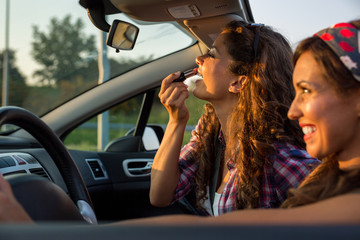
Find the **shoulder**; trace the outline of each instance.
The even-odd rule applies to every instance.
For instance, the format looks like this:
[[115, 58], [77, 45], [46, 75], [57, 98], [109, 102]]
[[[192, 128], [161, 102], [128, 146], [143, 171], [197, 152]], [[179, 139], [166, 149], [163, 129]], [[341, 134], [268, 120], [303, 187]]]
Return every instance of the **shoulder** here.
[[286, 185], [287, 184], [292, 187], [297, 187], [300, 182], [307, 176], [320, 164], [319, 160], [312, 157], [303, 149], [299, 147], [289, 143], [276, 143], [274, 145], [276, 149], [276, 153], [270, 156], [270, 163], [267, 167], [269, 168], [269, 172], [272, 172], [274, 175], [274, 180], [279, 183]]
[[333, 206], [337, 208], [343, 208], [344, 210], [348, 208], [346, 207], [353, 208], [354, 210], [355, 205], [359, 211], [359, 219], [360, 217], [360, 203], [359, 205], [360, 199], [360, 189], [356, 189], [346, 193], [330, 198], [317, 203], [319, 205], [329, 206]]
[[358, 194], [356, 195], [360, 196], [360, 188], [358, 189], [356, 189], [350, 192], [349, 194]]
[[311, 204], [305, 205], [300, 207], [285, 209], [263, 209], [235, 211], [218, 217], [217, 219], [223, 223], [242, 224], [261, 224], [265, 225], [270, 224], [270, 225], [279, 224], [301, 224], [308, 225], [337, 224], [360, 224], [360, 191], [356, 192], [351, 192], [330, 198]]
[[287, 165], [309, 165], [316, 166], [321, 163], [320, 162], [319, 160], [310, 156], [306, 150], [300, 147], [290, 143], [279, 142], [273, 144], [277, 152], [270, 157], [273, 160], [274, 164]]
[[323, 200], [316, 203], [307, 205], [300, 207], [294, 209], [294, 211], [298, 211], [304, 214], [311, 214], [314, 218], [318, 218], [318, 222], [322, 221], [345, 222], [360, 223], [360, 189], [357, 190]]

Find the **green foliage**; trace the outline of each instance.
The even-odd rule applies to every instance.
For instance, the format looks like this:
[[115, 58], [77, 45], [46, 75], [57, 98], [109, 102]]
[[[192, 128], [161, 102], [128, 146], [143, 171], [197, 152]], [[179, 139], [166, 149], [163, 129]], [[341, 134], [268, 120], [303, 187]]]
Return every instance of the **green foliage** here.
[[55, 106], [61, 101], [60, 94], [61, 96], [61, 92], [59, 88], [54, 88], [50, 86], [28, 86], [29, 90], [27, 98], [24, 98], [24, 103], [23, 107], [27, 109], [35, 114], [40, 116], [46, 113]]
[[[83, 32], [84, 24], [81, 19], [77, 19], [72, 23], [70, 15], [66, 15], [61, 21], [55, 18], [51, 18], [48, 28], [48, 32], [41, 32], [38, 26], [33, 26], [33, 35], [34, 39], [32, 43], [32, 57], [40, 64], [41, 69], [34, 72], [34, 76], [38, 78], [40, 82], [46, 85], [56, 85], [63, 81], [74, 82], [78, 81], [78, 77], [85, 77], [87, 69], [94, 69], [89, 67], [95, 63], [94, 58], [96, 56], [95, 35], [86, 36]], [[85, 81], [86, 77], [81, 80]]]
[[122, 122], [126, 121], [129, 122], [129, 116], [131, 116], [135, 114], [136, 117], [138, 113], [139, 113], [143, 98], [143, 96], [145, 95], [141, 94], [126, 101], [117, 106], [113, 107], [110, 111], [110, 115], [112, 119], [116, 119], [119, 120], [119, 118], [124, 118], [124, 121], [120, 121], [118, 122]]
[[189, 97], [186, 101], [186, 105], [189, 111], [189, 118], [188, 125], [195, 125], [197, 124], [200, 117], [204, 112], [204, 106], [206, 102], [206, 101], [198, 99], [192, 94], [191, 93]]
[[[189, 111], [189, 119], [187, 124], [190, 125], [196, 125], [201, 115], [202, 115], [204, 111], [204, 107], [203, 107], [206, 102], [197, 98], [192, 94], [190, 93], [189, 97], [186, 101], [186, 105]], [[164, 106], [161, 103], [159, 98], [155, 96], [154, 103], [152, 108], [152, 112], [149, 118], [149, 122], [152, 123], [162, 124], [166, 124], [168, 120], [168, 113]], [[157, 91], [156, 96], [158, 93]]]
[[[15, 55], [15, 51], [13, 50], [9, 50], [9, 57], [8, 61], [9, 65], [8, 80], [8, 94], [9, 92], [8, 99], [8, 105], [23, 106], [24, 102], [24, 98], [26, 98], [28, 94], [29, 90], [28, 86], [26, 84], [26, 80], [25, 78], [19, 70], [15, 63], [16, 61]], [[0, 53], [0, 97], [2, 98], [3, 69], [4, 65], [4, 57], [5, 51], [1, 52]]]
[[[98, 53], [95, 44], [95, 35], [87, 35], [83, 32], [84, 28], [83, 22], [79, 19], [72, 21], [71, 16], [67, 15], [62, 19], [51, 18], [47, 31], [41, 31], [38, 26], [33, 26], [33, 30], [32, 55], [35, 61], [42, 67], [33, 74], [41, 84], [37, 87], [32, 88], [30, 96], [33, 101], [27, 101], [27, 108], [33, 111], [38, 115], [42, 115], [51, 109], [98, 84], [99, 73], [98, 66]], [[126, 59], [118, 61], [114, 59], [109, 59], [110, 71], [110, 78], [114, 77], [130, 70], [152, 59], [152, 56], [148, 57], [141, 57], [135, 60], [131, 59]], [[112, 111], [128, 112], [133, 106], [132, 102], [128, 102], [118, 109]]]
[[[44, 85], [59, 86], [65, 88], [78, 89], [78, 86], [85, 85], [93, 86], [98, 80], [98, 75], [97, 58], [98, 54], [95, 43], [95, 36], [91, 35], [87, 36], [84, 32], [84, 24], [80, 18], [72, 22], [71, 16], [67, 15], [61, 20], [54, 18], [50, 19], [50, 24], [46, 32], [41, 31], [38, 26], [33, 26], [33, 34], [34, 40], [32, 43], [32, 55], [36, 61], [40, 64], [41, 69], [34, 72], [34, 76]], [[131, 59], [125, 59], [118, 61], [109, 58], [110, 70], [110, 78], [128, 71], [142, 64], [151, 60], [152, 56], [147, 57], [141, 57], [135, 60]], [[70, 90], [66, 89], [67, 93]]]

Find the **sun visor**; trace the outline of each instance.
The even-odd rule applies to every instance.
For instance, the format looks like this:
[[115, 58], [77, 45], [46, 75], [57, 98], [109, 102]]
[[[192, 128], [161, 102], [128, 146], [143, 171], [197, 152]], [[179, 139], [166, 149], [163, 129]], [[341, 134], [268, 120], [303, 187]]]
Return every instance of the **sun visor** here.
[[244, 21], [245, 20], [238, 15], [232, 14], [225, 14], [227, 15], [223, 15], [214, 17], [198, 19], [189, 20], [185, 20], [184, 23], [195, 36], [201, 41], [209, 48], [211, 47], [214, 41], [218, 36], [220, 33], [222, 28], [228, 23], [234, 20], [240, 20]]

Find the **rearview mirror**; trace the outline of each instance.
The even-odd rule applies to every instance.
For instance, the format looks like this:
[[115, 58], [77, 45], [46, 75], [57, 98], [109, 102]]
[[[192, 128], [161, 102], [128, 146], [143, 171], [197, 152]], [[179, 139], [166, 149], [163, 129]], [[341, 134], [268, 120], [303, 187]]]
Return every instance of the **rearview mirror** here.
[[133, 49], [134, 46], [138, 35], [139, 29], [139, 28], [134, 25], [130, 23], [118, 20], [114, 20], [113, 23], [110, 28], [107, 40], [107, 45], [112, 47], [116, 49], [117, 53], [120, 50], [129, 50]]

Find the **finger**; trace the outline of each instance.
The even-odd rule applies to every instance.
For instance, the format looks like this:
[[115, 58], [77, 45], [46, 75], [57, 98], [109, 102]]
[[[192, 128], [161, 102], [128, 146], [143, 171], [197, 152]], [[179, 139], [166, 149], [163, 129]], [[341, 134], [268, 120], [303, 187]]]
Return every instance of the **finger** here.
[[173, 93], [175, 90], [180, 91], [187, 91], [188, 87], [187, 85], [181, 82], [177, 83], [173, 83], [169, 85], [165, 90], [163, 87], [162, 91], [160, 91], [158, 95], [162, 103], [166, 102], [166, 99], [170, 97]]
[[180, 94], [179, 95], [174, 102], [177, 106], [182, 106], [185, 102], [185, 100], [189, 97], [189, 93], [187, 90], [185, 91]]
[[171, 95], [175, 89], [175, 86], [171, 86], [171, 85], [167, 88], [162, 90], [164, 91], [160, 92], [159, 93], [159, 97], [160, 101], [162, 104], [166, 103], [167, 100]]
[[170, 86], [160, 97], [160, 101], [165, 105], [173, 105], [172, 103], [179, 98], [182, 94], [188, 95], [188, 90], [186, 85], [181, 85], [181, 86], [174, 87], [176, 86]]
[[161, 99], [164, 105], [167, 106], [174, 107], [178, 107], [182, 105], [185, 101], [185, 99], [189, 96], [189, 92], [186, 87], [178, 87], [174, 89], [173, 90], [166, 98]]
[[171, 84], [173, 81], [174, 80], [179, 77], [181, 73], [180, 72], [179, 70], [178, 72], [176, 72], [167, 76], [167, 77], [163, 79], [161, 86], [161, 88], [159, 94], [159, 95], [163, 93]]

